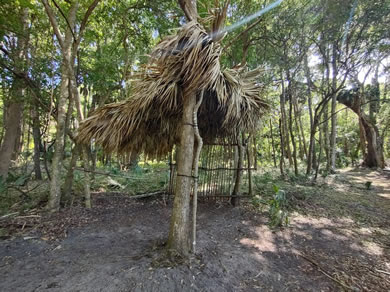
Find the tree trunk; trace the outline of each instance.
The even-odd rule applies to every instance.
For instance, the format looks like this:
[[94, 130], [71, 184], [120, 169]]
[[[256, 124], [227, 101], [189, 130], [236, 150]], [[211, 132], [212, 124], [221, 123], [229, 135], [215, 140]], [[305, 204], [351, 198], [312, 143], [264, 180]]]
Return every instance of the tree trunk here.
[[306, 158], [307, 158], [307, 145], [305, 136], [304, 129], [302, 122], [301, 115], [299, 112], [298, 108], [298, 104], [297, 99], [294, 99], [294, 106], [295, 111], [294, 112], [296, 123], [297, 128], [297, 132], [298, 136], [301, 136], [300, 141], [302, 137], [302, 140], [303, 146], [302, 160]]
[[365, 157], [364, 156], [363, 166], [373, 168], [375, 167], [384, 168], [385, 166], [383, 151], [383, 143], [380, 138], [378, 127], [370, 122], [367, 117], [363, 114], [360, 118], [365, 134], [367, 144], [366, 145], [367, 149]]
[[298, 174], [297, 155], [297, 149], [294, 135], [293, 128], [292, 108], [293, 108], [292, 100], [292, 96], [290, 96], [289, 109], [289, 130], [290, 132], [293, 149], [293, 154], [292, 152], [294, 168], [294, 172], [297, 177]]
[[[67, 107], [66, 105], [69, 98], [69, 76], [68, 66], [71, 61], [72, 41], [73, 37], [69, 27], [66, 31], [65, 38], [62, 37], [58, 31], [58, 26], [57, 26], [52, 12], [46, 0], [44, 2], [45, 8], [61, 46], [62, 57], [61, 70], [61, 79], [60, 90], [58, 98], [57, 118], [56, 137], [55, 150], [52, 162], [52, 178], [50, 184], [50, 194], [47, 209], [52, 212], [58, 211], [60, 207], [61, 193], [61, 171], [65, 141], [66, 127], [66, 111]], [[74, 1], [69, 11], [68, 20], [72, 28], [74, 25], [76, 16], [76, 12], [78, 5], [77, 1]]]
[[74, 172], [77, 162], [77, 160], [79, 156], [79, 149], [80, 147], [76, 144], [73, 149], [71, 159], [69, 164], [67, 173], [63, 187], [63, 193], [64, 201], [67, 202], [71, 202], [73, 201], [72, 196], [72, 190], [73, 184]]
[[[22, 114], [23, 107], [22, 103], [18, 102], [11, 102], [7, 107], [7, 111], [5, 127], [5, 132], [3, 142], [0, 149], [0, 176], [4, 180], [7, 178], [12, 156], [17, 140], [18, 130]], [[15, 94], [22, 96], [24, 90], [21, 88], [15, 88]]]
[[194, 130], [192, 126], [193, 120], [193, 113], [196, 102], [196, 97], [195, 93], [186, 94], [184, 91], [183, 96], [183, 112], [181, 124], [180, 138], [180, 143], [178, 147], [177, 158], [177, 175], [174, 193], [175, 195], [173, 209], [171, 219], [168, 243], [168, 250], [170, 250], [178, 253], [182, 256], [187, 257], [190, 251], [190, 197], [192, 181], [192, 172], [194, 148]]
[[235, 182], [232, 194], [231, 203], [234, 206], [238, 205], [239, 203], [240, 187], [241, 186], [244, 158], [244, 147], [242, 141], [241, 133], [238, 132], [237, 136], [237, 140], [238, 148], [237, 146], [238, 152], [238, 161], [236, 173]]
[[[11, 160], [17, 161], [19, 157], [23, 150], [23, 147], [25, 122], [23, 119], [23, 105], [22, 108], [22, 114], [20, 119], [18, 122], [16, 136], [16, 140], [14, 144], [14, 148], [12, 152]], [[23, 92], [21, 97], [25, 95], [26, 90], [25, 88], [21, 91]], [[22, 87], [25, 87], [23, 86], [25, 85], [21, 84]]]
[[65, 141], [66, 123], [66, 105], [68, 98], [68, 84], [69, 80], [67, 77], [67, 71], [64, 64], [62, 66], [60, 93], [58, 100], [57, 120], [56, 135], [55, 149], [52, 161], [52, 168], [50, 188], [50, 192], [48, 204], [48, 209], [53, 212], [58, 211], [60, 207], [61, 193], [61, 163], [63, 159], [63, 153]]
[[283, 75], [282, 73], [282, 93], [280, 97], [280, 105], [281, 113], [282, 119], [281, 117], [282, 128], [282, 132], [284, 143], [283, 143], [287, 150], [283, 152], [286, 154], [289, 161], [289, 164], [290, 168], [293, 164], [293, 160], [292, 159], [290, 143], [289, 138], [289, 132], [287, 124], [287, 116], [285, 108], [286, 96], [286, 91], [284, 86]]
[[332, 49], [332, 71], [333, 75], [332, 80], [332, 90], [331, 113], [331, 136], [330, 140], [331, 162], [331, 172], [335, 173], [336, 167], [336, 159], [337, 147], [336, 143], [337, 129], [337, 112], [336, 114], [337, 98], [336, 94], [337, 86], [337, 77], [338, 73], [337, 64], [337, 51], [336, 44], [333, 44]]
[[331, 153], [329, 145], [330, 145], [329, 125], [328, 121], [329, 111], [328, 105], [326, 105], [323, 112], [324, 118], [322, 129], [322, 130], [324, 134], [324, 146], [326, 161], [326, 171], [329, 172], [331, 168]]
[[41, 142], [40, 123], [39, 119], [38, 106], [36, 102], [34, 102], [33, 108], [31, 112], [33, 126], [32, 130], [33, 134], [34, 148], [34, 158], [33, 156], [34, 163], [34, 167], [35, 179], [40, 180], [42, 179], [42, 176], [40, 162]]
[[[270, 131], [272, 147], [272, 153], [274, 166], [275, 168], [277, 167], [276, 156], [275, 144], [274, 142], [273, 131], [272, 122], [270, 118], [269, 122], [270, 126]], [[257, 153], [254, 154], [257, 156]]]
[[369, 117], [365, 115], [361, 108], [361, 95], [362, 94], [358, 93], [354, 96], [349, 96], [349, 98], [345, 98], [342, 96], [338, 96], [338, 101], [345, 105], [357, 114], [359, 118], [361, 143], [363, 143], [365, 151], [363, 161], [363, 166], [373, 168], [375, 167], [384, 168], [385, 166], [383, 150], [383, 142], [379, 133], [378, 127], [370, 121]]
[[[20, 126], [22, 120], [23, 106], [22, 100], [25, 93], [25, 85], [22, 79], [15, 76], [10, 93], [10, 99], [7, 105], [5, 103], [3, 107], [7, 107], [7, 111], [5, 118], [4, 126], [5, 130], [2, 143], [0, 149], [0, 175], [4, 180], [7, 178], [10, 165], [14, 150], [17, 145], [19, 137], [18, 134]], [[26, 8], [20, 11], [20, 21], [22, 24], [23, 33], [26, 35], [17, 38], [17, 45], [14, 58], [15, 63], [21, 66], [22, 71], [24, 71], [26, 62], [26, 52], [28, 44], [27, 29], [28, 31], [28, 9]]]
[[285, 151], [283, 134], [282, 125], [282, 120], [280, 117], [279, 121], [279, 125], [280, 143], [280, 162], [279, 164], [281, 176], [284, 177], [284, 151]]

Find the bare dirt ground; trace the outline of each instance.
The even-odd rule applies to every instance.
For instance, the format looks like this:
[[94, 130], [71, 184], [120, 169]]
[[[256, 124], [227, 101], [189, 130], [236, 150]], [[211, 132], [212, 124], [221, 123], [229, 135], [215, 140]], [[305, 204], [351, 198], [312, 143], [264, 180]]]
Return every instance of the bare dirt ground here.
[[[235, 208], [223, 203], [199, 203], [198, 252], [189, 262], [174, 265], [164, 259], [164, 245], [168, 233], [171, 204], [165, 205], [162, 200], [151, 199], [133, 200], [122, 196], [106, 194], [96, 194], [93, 200], [94, 208], [88, 211], [81, 208], [66, 209], [55, 215], [30, 216], [8, 219], [14, 235], [0, 241], [0, 291], [261, 291], [390, 291], [390, 173], [359, 170], [345, 171], [322, 180], [316, 186], [296, 185], [287, 192], [305, 193], [307, 198], [297, 201], [295, 211], [291, 214], [289, 227], [279, 230], [272, 230], [268, 227], [266, 214], [253, 209], [249, 203]], [[368, 191], [365, 184], [368, 180], [373, 183]]]

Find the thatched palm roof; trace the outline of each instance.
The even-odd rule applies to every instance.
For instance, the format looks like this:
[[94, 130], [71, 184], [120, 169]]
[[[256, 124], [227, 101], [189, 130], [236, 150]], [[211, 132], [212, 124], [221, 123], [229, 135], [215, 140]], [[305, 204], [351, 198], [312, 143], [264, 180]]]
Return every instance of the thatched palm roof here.
[[220, 65], [220, 57], [221, 49], [219, 44], [212, 41], [204, 29], [197, 22], [190, 22], [181, 28], [176, 35], [167, 37], [153, 50], [148, 64], [142, 68], [135, 81], [134, 95], [128, 100], [119, 103], [109, 104], [98, 109], [80, 125], [78, 139], [84, 143], [89, 143], [94, 138], [96, 143], [101, 144], [106, 151], [115, 152], [143, 152], [150, 156], [161, 157], [168, 153], [177, 141], [182, 113], [182, 106], [183, 96], [190, 94], [199, 94], [204, 89], [203, 102], [199, 110], [198, 117], [200, 134], [206, 142], [211, 142], [214, 138], [229, 136], [238, 128], [247, 131], [251, 131], [255, 129], [261, 116], [267, 108], [267, 103], [260, 97], [260, 87], [255, 81], [257, 71], [243, 73], [238, 70], [229, 69], [222, 71]]

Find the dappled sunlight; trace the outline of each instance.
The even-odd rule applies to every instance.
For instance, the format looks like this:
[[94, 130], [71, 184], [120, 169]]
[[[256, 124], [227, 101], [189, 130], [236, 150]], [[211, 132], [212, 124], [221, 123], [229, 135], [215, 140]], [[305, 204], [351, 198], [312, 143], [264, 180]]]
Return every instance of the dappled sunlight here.
[[256, 227], [253, 234], [258, 235], [254, 238], [241, 238], [240, 243], [244, 245], [249, 247], [253, 247], [257, 248], [260, 253], [265, 252], [277, 252], [277, 247], [275, 243], [274, 242], [274, 238], [275, 236], [269, 228], [265, 226], [260, 226], [262, 227]]
[[[310, 235], [312, 240], [316, 240], [320, 239], [324, 241], [330, 242], [334, 241], [341, 242], [352, 250], [359, 251], [375, 256], [379, 256], [384, 255], [384, 248], [378, 244], [369, 239], [373, 234], [374, 232], [378, 232], [378, 230], [373, 231], [372, 228], [365, 227], [359, 228], [354, 221], [347, 217], [338, 219], [334, 221], [327, 218], [318, 218], [297, 216], [292, 219], [291, 227], [296, 230], [292, 231], [293, 233], [308, 239]], [[328, 248], [332, 246], [331, 243]]]

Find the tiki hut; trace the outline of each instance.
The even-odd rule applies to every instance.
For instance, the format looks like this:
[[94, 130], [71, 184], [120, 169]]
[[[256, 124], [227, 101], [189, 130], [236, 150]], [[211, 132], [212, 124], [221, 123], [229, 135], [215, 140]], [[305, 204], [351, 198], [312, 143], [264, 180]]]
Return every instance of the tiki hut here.
[[243, 68], [222, 70], [220, 63], [221, 48], [220, 44], [214, 41], [199, 23], [191, 21], [177, 31], [176, 35], [166, 37], [158, 44], [149, 57], [149, 61], [136, 76], [134, 82], [133, 96], [129, 99], [119, 103], [109, 104], [97, 109], [93, 114], [82, 123], [79, 129], [78, 140], [83, 143], [89, 143], [93, 139], [102, 146], [105, 151], [123, 153], [133, 152], [144, 153], [150, 157], [159, 158], [165, 157], [178, 142], [179, 127], [182, 115], [184, 91], [198, 94], [203, 93], [203, 100], [198, 111], [198, 126], [200, 134], [205, 144], [211, 143], [217, 139], [237, 135], [237, 131], [251, 132], [255, 130], [262, 115], [268, 107], [266, 102], [261, 96], [261, 86], [255, 81], [260, 70], [247, 71]]

